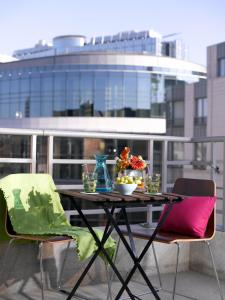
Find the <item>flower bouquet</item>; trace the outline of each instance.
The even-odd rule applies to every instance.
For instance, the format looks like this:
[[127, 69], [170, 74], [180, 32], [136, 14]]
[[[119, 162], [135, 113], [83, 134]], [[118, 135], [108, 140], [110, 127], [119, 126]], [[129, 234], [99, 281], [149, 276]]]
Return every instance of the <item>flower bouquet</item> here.
[[138, 184], [138, 187], [142, 188], [144, 187], [144, 183], [143, 176], [142, 177], [143, 170], [145, 170], [147, 165], [146, 163], [143, 159], [141, 155], [136, 156], [131, 154], [131, 151], [129, 147], [125, 147], [122, 151], [119, 157], [116, 158], [116, 172], [118, 176], [116, 180], [117, 183], [124, 183], [122, 182], [129, 183], [134, 183]]

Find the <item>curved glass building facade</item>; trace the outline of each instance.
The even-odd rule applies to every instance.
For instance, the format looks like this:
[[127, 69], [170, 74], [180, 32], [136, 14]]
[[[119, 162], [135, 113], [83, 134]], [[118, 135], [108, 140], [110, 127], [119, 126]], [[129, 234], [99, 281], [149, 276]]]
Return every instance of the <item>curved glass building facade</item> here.
[[174, 85], [178, 82], [192, 82], [205, 77], [205, 69], [199, 65], [169, 57], [159, 57], [141, 54], [107, 53], [78, 53], [31, 59], [27, 59], [0, 64], [0, 118], [17, 118], [73, 116], [116, 117], [165, 117], [165, 94], [168, 86]]

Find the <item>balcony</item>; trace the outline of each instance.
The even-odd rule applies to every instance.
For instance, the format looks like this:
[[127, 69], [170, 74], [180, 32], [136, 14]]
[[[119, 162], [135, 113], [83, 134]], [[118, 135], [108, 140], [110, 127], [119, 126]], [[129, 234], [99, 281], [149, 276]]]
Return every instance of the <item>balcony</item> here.
[[[78, 132], [46, 130], [29, 130], [2, 128], [0, 132], [0, 154], [1, 178], [9, 173], [22, 172], [47, 172], [52, 175], [59, 189], [74, 189], [81, 188], [81, 164], [86, 163], [94, 166], [95, 161], [90, 155], [103, 148], [109, 153], [108, 166], [113, 175], [114, 157], [114, 149], [127, 145], [132, 145], [137, 153], [142, 153], [150, 165], [152, 173], [156, 171], [161, 173], [163, 191], [169, 191], [177, 177], [212, 178], [217, 182], [217, 232], [213, 244], [216, 265], [221, 281], [225, 280], [225, 237], [224, 233], [225, 225], [225, 195], [224, 191], [225, 177], [225, 137], [213, 137], [201, 139], [194, 139], [181, 137], [115, 133], [93, 132]], [[7, 273], [0, 280], [0, 299], [40, 299], [39, 280], [39, 260], [37, 256], [37, 246], [33, 244], [19, 244], [14, 246], [10, 255], [7, 259]], [[216, 300], [220, 298], [216, 288], [216, 283], [212, 276], [213, 272], [207, 251], [200, 245], [184, 245], [180, 260], [178, 293], [191, 296], [196, 299]], [[47, 289], [56, 288], [56, 284], [59, 274], [63, 254], [65, 250], [64, 245], [55, 247], [46, 247], [44, 255], [45, 265], [45, 283]], [[107, 288], [105, 281], [105, 270], [102, 261], [98, 260], [89, 276], [84, 283], [81, 292], [88, 293], [94, 293], [97, 299], [105, 299], [103, 295]], [[156, 244], [165, 290], [171, 290], [175, 261], [175, 255], [170, 246]], [[70, 249], [68, 261], [63, 279], [63, 284], [68, 287], [72, 286], [83, 266], [76, 259], [72, 248]], [[207, 160], [201, 163], [206, 167], [201, 170], [194, 168], [193, 157], [193, 148], [194, 143], [207, 143]], [[147, 221], [151, 226], [156, 220], [158, 215], [162, 208], [155, 205], [151, 210], [136, 209], [135, 214], [140, 213], [140, 221]], [[155, 284], [158, 285], [152, 251], [150, 251], [144, 262], [144, 266], [149, 276], [155, 278]], [[93, 222], [99, 226], [104, 218], [104, 212], [90, 207], [83, 207], [83, 213], [93, 216]], [[125, 275], [129, 264], [129, 259], [122, 247], [118, 263], [121, 270]], [[63, 199], [63, 204], [69, 219], [75, 224], [79, 221], [76, 213], [71, 208], [68, 202]], [[134, 278], [133, 284], [135, 289], [145, 293], [145, 287], [137, 273]], [[45, 299], [65, 299], [65, 295], [49, 291]], [[0, 247], [0, 264], [7, 245], [1, 242]], [[171, 299], [171, 295], [165, 291], [161, 291], [159, 296], [163, 299]], [[115, 281], [112, 288], [117, 289], [119, 284]], [[6, 277], [7, 287], [1, 284]], [[142, 246], [142, 240], [138, 240], [138, 248]], [[153, 299], [148, 294], [142, 299]], [[134, 213], [134, 211], [130, 210], [130, 218]], [[176, 299], [186, 299], [182, 295]], [[223, 282], [223, 289], [225, 292], [225, 286]]]

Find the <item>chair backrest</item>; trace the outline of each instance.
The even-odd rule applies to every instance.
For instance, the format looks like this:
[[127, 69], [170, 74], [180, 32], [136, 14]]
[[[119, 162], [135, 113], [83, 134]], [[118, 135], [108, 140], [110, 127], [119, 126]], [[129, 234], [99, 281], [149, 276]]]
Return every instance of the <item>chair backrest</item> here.
[[[61, 205], [59, 195], [55, 192], [56, 188], [50, 175], [46, 174], [11, 174], [0, 180], [1, 198], [1, 203], [7, 201], [8, 213], [5, 213], [4, 222], [5, 228], [4, 232], [8, 235], [13, 235], [15, 231], [19, 233], [22, 232], [27, 234], [38, 233], [43, 234], [50, 229], [63, 225], [68, 226], [69, 224], [66, 218], [65, 213]], [[11, 217], [9, 221], [8, 215]]]
[[[216, 196], [216, 185], [214, 181], [212, 180], [201, 179], [183, 178], [178, 178], [175, 183], [174, 185], [173, 192], [179, 194], [181, 194], [187, 196]], [[216, 221], [215, 216], [215, 207], [209, 219], [205, 235], [205, 238], [211, 238], [214, 236], [215, 232]]]

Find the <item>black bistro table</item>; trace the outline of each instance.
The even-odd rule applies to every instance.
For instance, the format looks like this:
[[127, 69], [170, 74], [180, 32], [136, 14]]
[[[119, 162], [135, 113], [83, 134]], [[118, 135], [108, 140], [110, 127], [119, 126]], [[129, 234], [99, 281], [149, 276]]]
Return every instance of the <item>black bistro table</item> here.
[[[69, 197], [72, 203], [95, 240], [98, 248], [92, 257], [70, 293], [67, 298], [67, 300], [71, 299], [75, 294], [81, 283], [100, 252], [103, 254], [121, 283], [121, 287], [114, 300], [119, 300], [125, 290], [131, 299], [140, 299], [131, 292], [128, 285], [137, 268], [152, 293], [156, 299], [160, 299], [156, 289], [153, 286], [150, 280], [146, 274], [140, 263], [151, 245], [158, 231], [175, 203], [182, 201], [182, 196], [174, 193], [163, 193], [159, 195], [154, 195], [146, 194], [142, 192], [136, 191], [131, 195], [122, 195], [116, 192], [93, 194], [86, 194], [81, 191], [75, 190], [58, 190], [59, 194]], [[126, 207], [135, 207], [146, 206], [150, 204], [168, 204], [168, 208], [166, 212], [160, 220], [153, 232], [151, 237], [147, 242], [139, 256], [137, 256], [134, 250], [134, 241], [127, 215]], [[131, 258], [133, 262], [133, 265], [126, 278], [124, 279], [117, 268], [112, 258], [108, 254], [104, 248], [104, 245], [113, 230], [115, 229]], [[103, 233], [102, 241], [99, 239], [89, 221], [87, 216], [84, 215], [80, 206], [80, 201], [88, 201], [105, 211], [107, 221]], [[129, 237], [130, 244], [126, 239], [124, 233], [122, 232], [118, 223], [122, 216], [126, 229], [126, 233]]]

